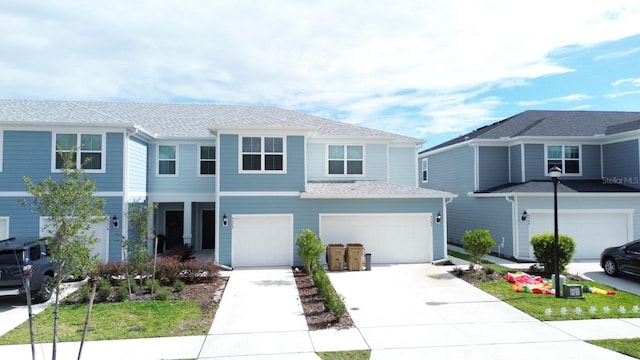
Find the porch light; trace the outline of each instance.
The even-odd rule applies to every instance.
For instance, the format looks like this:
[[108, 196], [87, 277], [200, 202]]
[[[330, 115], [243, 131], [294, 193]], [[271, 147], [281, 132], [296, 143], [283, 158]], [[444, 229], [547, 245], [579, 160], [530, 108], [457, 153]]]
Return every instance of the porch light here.
[[436, 216], [436, 223], [439, 223], [437, 224], [441, 223], [442, 217], [441, 212], [438, 212]]
[[526, 221], [528, 217], [528, 214], [526, 210], [524, 210], [521, 216], [521, 221]]
[[222, 222], [223, 226], [226, 226], [224, 227], [228, 226], [228, 219], [226, 214], [224, 214], [223, 217]]
[[119, 220], [117, 216], [115, 215], [114, 215], [111, 220], [112, 224], [114, 228], [119, 228]]

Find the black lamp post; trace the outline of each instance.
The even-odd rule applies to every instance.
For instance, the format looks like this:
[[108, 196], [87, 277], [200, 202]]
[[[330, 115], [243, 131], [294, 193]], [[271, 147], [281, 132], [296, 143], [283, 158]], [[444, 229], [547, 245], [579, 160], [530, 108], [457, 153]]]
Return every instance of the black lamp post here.
[[561, 169], [555, 166], [549, 170], [549, 176], [550, 176], [554, 186], [554, 271], [555, 297], [557, 298], [561, 297], [560, 294], [560, 281], [559, 283], [560, 275], [559, 253], [558, 232], [558, 218], [557, 195], [557, 186], [561, 173]]

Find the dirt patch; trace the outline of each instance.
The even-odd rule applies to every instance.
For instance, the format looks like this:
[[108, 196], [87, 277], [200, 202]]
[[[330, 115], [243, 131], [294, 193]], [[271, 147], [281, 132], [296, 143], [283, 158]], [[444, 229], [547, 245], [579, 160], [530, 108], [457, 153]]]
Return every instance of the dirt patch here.
[[303, 271], [295, 271], [295, 268], [293, 272], [302, 306], [309, 330], [336, 329], [347, 329], [355, 326], [348, 312], [340, 319], [336, 319], [334, 316], [324, 305], [311, 276]]

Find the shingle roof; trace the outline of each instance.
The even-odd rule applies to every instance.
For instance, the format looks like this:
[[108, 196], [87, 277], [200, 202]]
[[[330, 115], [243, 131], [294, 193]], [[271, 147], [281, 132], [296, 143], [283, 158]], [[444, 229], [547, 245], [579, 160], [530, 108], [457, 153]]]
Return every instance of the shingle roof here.
[[[620, 179], [621, 184], [613, 180], [606, 182], [602, 180], [564, 180], [560, 179], [557, 189], [558, 193], [618, 193], [622, 192], [633, 193], [640, 193], [640, 190], [626, 186], [622, 183], [624, 179]], [[478, 193], [551, 193], [554, 191], [552, 182], [535, 180], [522, 183], [511, 183], [490, 189], [477, 192]]]
[[607, 135], [640, 129], [640, 112], [590, 111], [555, 111], [529, 110], [508, 118], [480, 128], [423, 151], [422, 153], [445, 147], [473, 139], [496, 139], [529, 136], [552, 137], [563, 137]]
[[211, 136], [210, 131], [221, 128], [297, 129], [314, 131], [321, 136], [361, 137], [380, 137], [393, 140], [420, 144], [423, 140], [340, 122], [269, 106], [245, 106], [206, 104], [133, 103], [121, 102], [57, 101], [27, 100], [0, 100], [0, 123], [45, 123], [136, 126], [155, 137], [162, 138], [199, 138]]
[[448, 192], [389, 183], [381, 181], [337, 181], [333, 182], [307, 182], [306, 191], [301, 194], [301, 198], [454, 198], [458, 196]]

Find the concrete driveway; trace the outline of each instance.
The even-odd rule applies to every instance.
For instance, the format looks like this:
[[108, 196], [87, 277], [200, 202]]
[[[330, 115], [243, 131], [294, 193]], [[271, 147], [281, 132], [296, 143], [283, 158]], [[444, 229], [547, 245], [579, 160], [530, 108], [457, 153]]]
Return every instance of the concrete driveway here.
[[640, 278], [628, 276], [611, 277], [605, 274], [598, 261], [580, 261], [569, 264], [567, 268], [568, 272], [574, 274], [578, 274], [592, 280], [620, 290], [635, 294], [640, 296]]

